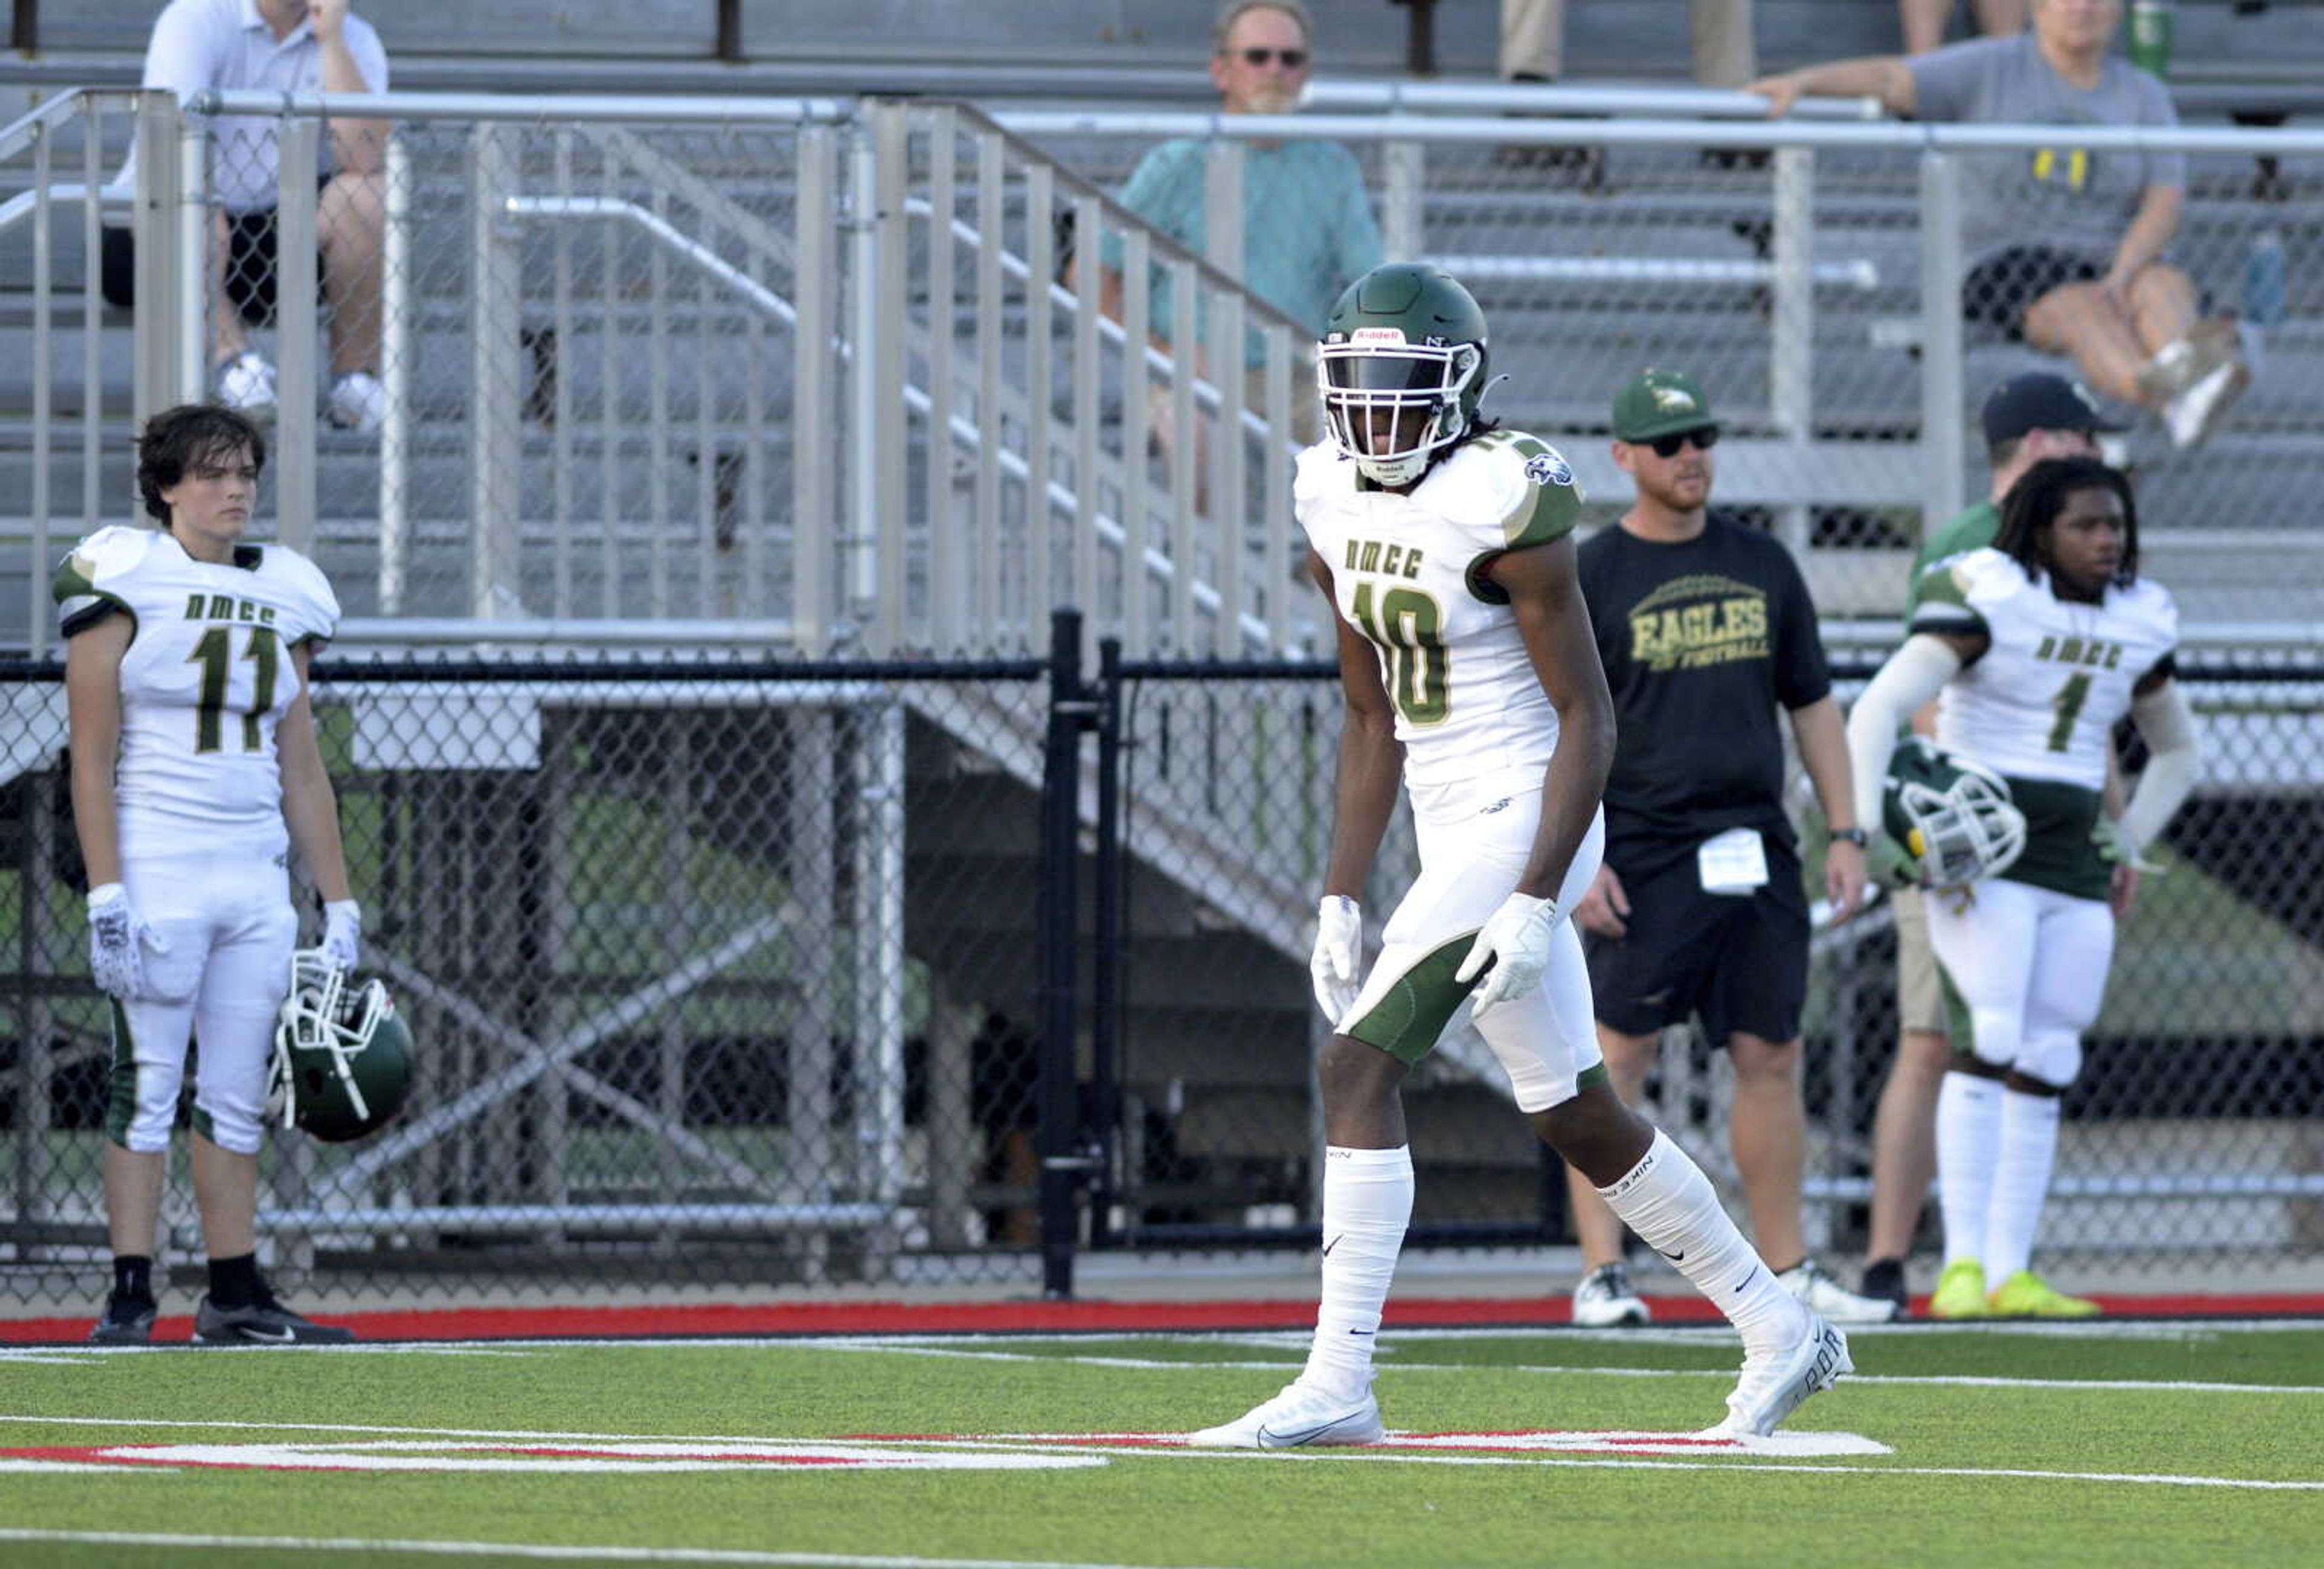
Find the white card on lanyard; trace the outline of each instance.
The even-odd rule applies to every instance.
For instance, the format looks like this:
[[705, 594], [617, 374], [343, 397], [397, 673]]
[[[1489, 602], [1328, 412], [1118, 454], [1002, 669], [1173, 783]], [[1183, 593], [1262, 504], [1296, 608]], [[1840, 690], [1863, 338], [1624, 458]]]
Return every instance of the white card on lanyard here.
[[1698, 848], [1698, 865], [1702, 888], [1707, 892], [1723, 895], [1748, 895], [1768, 881], [1769, 874], [1762, 835], [1756, 830], [1739, 827], [1718, 835], [1703, 842]]

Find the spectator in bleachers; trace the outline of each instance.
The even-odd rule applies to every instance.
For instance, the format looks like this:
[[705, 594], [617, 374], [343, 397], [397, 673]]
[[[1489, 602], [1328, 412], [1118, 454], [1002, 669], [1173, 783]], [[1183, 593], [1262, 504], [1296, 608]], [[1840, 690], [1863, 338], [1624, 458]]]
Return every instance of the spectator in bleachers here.
[[[2176, 152], [2089, 150], [2073, 145], [2066, 130], [2058, 147], [1974, 155], [1964, 160], [1965, 314], [2046, 352], [2070, 355], [2089, 384], [2110, 398], [2144, 406], [2161, 417], [2175, 447], [2191, 448], [2210, 435], [2250, 380], [2232, 320], [2200, 318], [2196, 284], [2163, 254], [2180, 226], [2184, 205], [2185, 158]], [[2167, 90], [2156, 78], [2108, 52], [2123, 11], [2119, 0], [2033, 0], [2031, 32], [2014, 38], [1969, 40], [1924, 55], [1867, 57], [1796, 69], [1751, 83], [1780, 116], [1802, 96], [1877, 97], [1892, 113], [1937, 121], [2175, 127], [2179, 122]]]
[[[1688, 0], [1694, 80], [1702, 86], [1728, 88], [1740, 88], [1757, 74], [1752, 0]], [[1560, 77], [1563, 63], [1565, 0], [1500, 0], [1499, 74], [1511, 81], [1549, 82]]]
[[[1383, 246], [1359, 164], [1346, 147], [1325, 140], [1247, 143], [1243, 173], [1243, 281], [1251, 291], [1320, 339], [1327, 311], [1348, 284], [1383, 261]], [[1228, 0], [1218, 14], [1209, 69], [1225, 115], [1285, 115], [1295, 111], [1310, 71], [1312, 25], [1300, 0]], [[1166, 142], [1144, 155], [1120, 195], [1121, 203], [1164, 234], [1198, 254], [1205, 251], [1205, 143], [1194, 138]], [[1117, 239], [1106, 245], [1101, 309], [1118, 320], [1121, 308], [1120, 249]], [[1173, 325], [1168, 291], [1156, 287], [1150, 318], [1155, 337], [1167, 343]], [[1314, 399], [1302, 394], [1293, 399], [1298, 435], [1312, 441], [1319, 428]], [[1255, 375], [1263, 360], [1262, 341], [1254, 333], [1247, 342], [1244, 363], [1255, 378], [1250, 402], [1258, 404]]]
[[[153, 24], [143, 70], [143, 86], [172, 89], [182, 102], [204, 89], [261, 89], [290, 93], [383, 93], [389, 87], [388, 58], [374, 27], [350, 12], [351, 0], [171, 0]], [[276, 400], [275, 368], [249, 345], [244, 327], [271, 321], [276, 302], [276, 211], [279, 191], [275, 121], [228, 115], [211, 122], [209, 181], [214, 211], [208, 271], [208, 342], [216, 401], [247, 413], [272, 409]], [[380, 169], [387, 122], [338, 119], [328, 122], [316, 216], [321, 287], [330, 307], [331, 381], [327, 413], [333, 425], [364, 431], [378, 429], [386, 401], [378, 376], [384, 202]], [[102, 291], [108, 302], [125, 308], [133, 303], [135, 267], [132, 233], [109, 227], [103, 235]], [[112, 189], [133, 191], [138, 150], [134, 147]]]
[[[1572, 915], [1584, 937], [1599, 1045], [1615, 1092], [1628, 1103], [1641, 1098], [1665, 1029], [1699, 1015], [1711, 1044], [1727, 1050], [1736, 1075], [1730, 1135], [1760, 1257], [1794, 1295], [1830, 1322], [1886, 1321], [1895, 1307], [1849, 1292], [1809, 1256], [1801, 1212], [1805, 1137], [1802, 1033], [1811, 921], [1801, 860], [1784, 800], [1784, 750], [1778, 713], [1785, 714], [1804, 769], [1831, 826], [1824, 881], [1839, 919], [1853, 915], [1863, 892], [1863, 849], [1839, 706], [1832, 696], [1814, 607], [1792, 555], [1770, 535], [1710, 510], [1720, 426], [1698, 383], [1676, 371], [1649, 368], [1624, 385], [1612, 405], [1613, 459], [1633, 480], [1635, 498], [1621, 518], [1579, 549], [1579, 581], [1614, 706], [1616, 743], [1604, 795], [1605, 858]], [[1575, 1322], [1600, 1325], [1647, 1321], [1622, 1260], [1622, 1226], [1591, 1182], [1570, 1173], [1571, 1208], [1587, 1272], [1572, 1296]]]
[[[1947, 25], [1956, 7], [1956, 0], [1898, 0], [1904, 54], [1913, 55], [1930, 52], [1942, 45]], [[1974, 0], [1972, 9], [1979, 32], [1987, 37], [2007, 38], [2023, 32], [2026, 27], [2028, 0]]]

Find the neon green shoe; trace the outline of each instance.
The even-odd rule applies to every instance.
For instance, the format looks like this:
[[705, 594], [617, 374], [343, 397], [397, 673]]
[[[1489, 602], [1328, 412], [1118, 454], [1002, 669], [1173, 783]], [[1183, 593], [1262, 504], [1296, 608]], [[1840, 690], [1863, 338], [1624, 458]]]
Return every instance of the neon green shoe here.
[[1959, 1260], [1946, 1266], [1930, 1299], [1929, 1311], [1932, 1317], [1942, 1319], [1982, 1318], [1988, 1314], [1985, 1278], [1982, 1263], [1973, 1260]]
[[2095, 1317], [2103, 1312], [2098, 1302], [2061, 1293], [2031, 1270], [2019, 1270], [2009, 1277], [1990, 1295], [1989, 1308], [1997, 1316], [2070, 1319]]

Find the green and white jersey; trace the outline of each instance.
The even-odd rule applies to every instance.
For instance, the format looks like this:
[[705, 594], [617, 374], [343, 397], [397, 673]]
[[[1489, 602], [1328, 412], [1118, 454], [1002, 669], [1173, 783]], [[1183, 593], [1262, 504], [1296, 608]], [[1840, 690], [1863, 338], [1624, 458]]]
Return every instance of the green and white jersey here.
[[1554, 449], [1533, 437], [1501, 429], [1463, 443], [1401, 496], [1360, 482], [1357, 466], [1328, 441], [1309, 448], [1298, 458], [1295, 485], [1296, 515], [1313, 547], [1333, 570], [1338, 614], [1374, 646], [1396, 713], [1396, 734], [1406, 748], [1405, 780], [1415, 789], [1459, 787], [1493, 797], [1539, 787], [1559, 734], [1555, 713], [1540, 684], [1505, 595], [1484, 574], [1507, 551], [1552, 542], [1574, 529], [1583, 499], [1569, 466]]
[[2087, 842], [2099, 809], [2113, 727], [2131, 708], [2135, 685], [2172, 654], [2178, 640], [2178, 611], [2169, 590], [2146, 578], [2107, 590], [2098, 604], [2060, 599], [2045, 578], [2034, 579], [2011, 557], [1987, 547], [1936, 562], [1917, 582], [1910, 629], [1915, 632], [1984, 633], [1988, 651], [1947, 683], [1940, 699], [1937, 740], [1943, 748], [1977, 759], [2004, 775], [2028, 822], [2028, 849], [2004, 876], [2083, 897], [2104, 897], [2107, 871]]
[[238, 546], [232, 565], [195, 561], [166, 531], [112, 525], [87, 538], [59, 565], [51, 584], [67, 638], [115, 611], [130, 616], [134, 632], [120, 671], [121, 726], [115, 790], [124, 855], [170, 853], [197, 845], [246, 844], [255, 853], [278, 854], [286, 844], [275, 730], [301, 688], [290, 651], [301, 642], [329, 638], [340, 618], [337, 602], [321, 570], [299, 553], [279, 544]]

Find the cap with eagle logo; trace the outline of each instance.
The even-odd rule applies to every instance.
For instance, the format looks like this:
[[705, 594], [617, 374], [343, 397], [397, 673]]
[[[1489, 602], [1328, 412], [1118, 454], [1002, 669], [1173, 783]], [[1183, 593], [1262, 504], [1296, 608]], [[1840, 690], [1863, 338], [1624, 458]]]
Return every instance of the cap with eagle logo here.
[[1612, 429], [1615, 438], [1626, 442], [1639, 442], [1674, 433], [1718, 427], [1719, 423], [1697, 382], [1682, 372], [1649, 367], [1624, 386], [1613, 403]]

